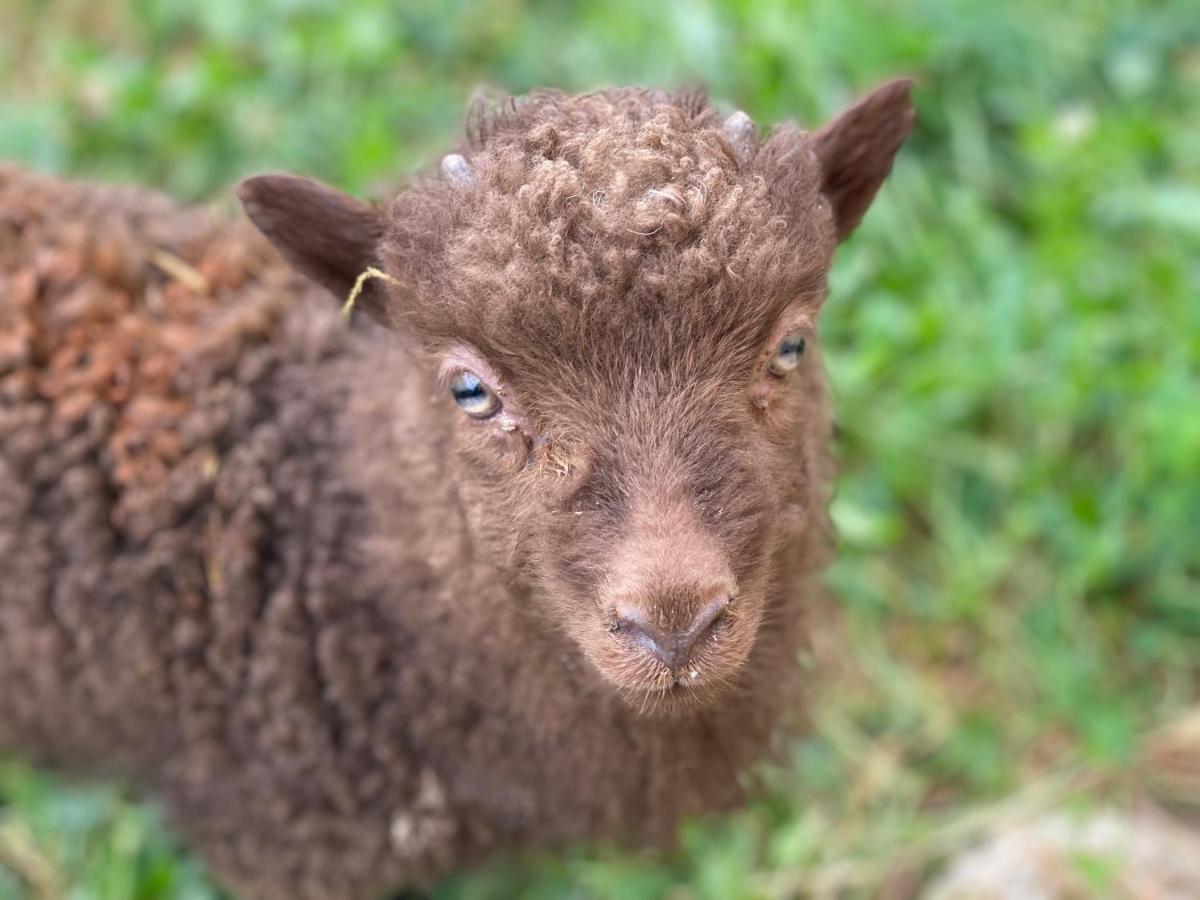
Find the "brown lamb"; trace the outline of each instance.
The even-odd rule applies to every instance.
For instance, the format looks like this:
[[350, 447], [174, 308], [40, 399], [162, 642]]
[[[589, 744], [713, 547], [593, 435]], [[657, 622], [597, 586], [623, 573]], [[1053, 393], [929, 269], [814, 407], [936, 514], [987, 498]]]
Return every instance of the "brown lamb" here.
[[[829, 550], [830, 418], [814, 328], [834, 247], [859, 223], [913, 122], [908, 81], [889, 82], [814, 134], [787, 123], [761, 138], [742, 112], [723, 119], [701, 94], [620, 89], [575, 96], [545, 90], [473, 113], [464, 145], [385, 204], [369, 205], [297, 176], [262, 176], [243, 183], [240, 196], [257, 229], [132, 189], [67, 184], [8, 168], [0, 178], [0, 749], [65, 769], [124, 778], [155, 794], [219, 880], [243, 898], [372, 898], [399, 884], [421, 885], [492, 852], [599, 838], [656, 845], [668, 841], [681, 817], [735, 806], [743, 795], [741, 775], [804, 706], [799, 656]], [[347, 321], [337, 308], [371, 266]]]

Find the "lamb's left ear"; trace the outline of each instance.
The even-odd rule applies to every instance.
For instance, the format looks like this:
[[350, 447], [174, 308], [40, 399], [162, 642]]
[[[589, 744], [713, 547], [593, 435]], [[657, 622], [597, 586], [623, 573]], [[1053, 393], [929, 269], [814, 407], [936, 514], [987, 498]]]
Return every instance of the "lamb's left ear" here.
[[811, 136], [822, 169], [823, 191], [833, 206], [838, 239], [846, 238], [859, 223], [891, 168], [895, 155], [911, 131], [915, 120], [915, 111], [910, 97], [912, 79], [899, 79], [881, 85]]
[[[248, 215], [295, 269], [327, 288], [340, 300], [345, 301], [359, 276], [369, 267], [376, 265], [376, 250], [383, 233], [382, 217], [375, 207], [313, 180], [293, 175], [269, 174], [249, 178], [239, 185], [238, 195]], [[383, 308], [384, 292], [378, 282], [367, 281], [355, 305], [382, 321], [387, 320]]]

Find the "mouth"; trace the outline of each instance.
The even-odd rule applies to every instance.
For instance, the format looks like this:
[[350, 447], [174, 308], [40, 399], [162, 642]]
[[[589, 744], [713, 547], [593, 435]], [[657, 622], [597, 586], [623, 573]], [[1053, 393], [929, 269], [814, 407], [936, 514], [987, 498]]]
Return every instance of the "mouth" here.
[[675, 716], [689, 714], [711, 706], [724, 694], [725, 682], [704, 682], [690, 678], [686, 672], [681, 672], [662, 684], [637, 688], [626, 688], [621, 692], [626, 703], [643, 715], [654, 715]]
[[623, 678], [615, 685], [625, 701], [632, 707], [644, 714], [675, 714], [695, 711], [718, 702], [725, 696], [740, 670], [723, 671], [698, 661], [674, 670], [659, 665], [651, 672], [641, 671], [641, 677], [634, 679]]

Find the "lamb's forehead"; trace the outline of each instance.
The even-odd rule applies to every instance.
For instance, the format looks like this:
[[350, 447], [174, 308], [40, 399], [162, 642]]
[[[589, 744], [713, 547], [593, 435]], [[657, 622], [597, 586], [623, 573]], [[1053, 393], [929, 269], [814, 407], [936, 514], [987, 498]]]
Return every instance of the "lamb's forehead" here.
[[625, 335], [669, 326], [679, 333], [703, 336], [719, 325], [727, 329], [744, 320], [766, 323], [798, 291], [823, 277], [834, 243], [831, 217], [819, 194], [818, 163], [804, 145], [797, 147], [786, 187], [774, 183], [755, 163], [756, 144], [747, 153], [745, 116], [725, 117], [700, 100], [647, 93], [619, 92], [574, 99], [552, 94], [553, 102], [484, 130], [481, 139], [445, 160], [422, 205], [449, 205], [432, 278], [441, 308], [466, 327], [493, 336], [540, 322], [557, 330], [559, 344], [593, 318]]

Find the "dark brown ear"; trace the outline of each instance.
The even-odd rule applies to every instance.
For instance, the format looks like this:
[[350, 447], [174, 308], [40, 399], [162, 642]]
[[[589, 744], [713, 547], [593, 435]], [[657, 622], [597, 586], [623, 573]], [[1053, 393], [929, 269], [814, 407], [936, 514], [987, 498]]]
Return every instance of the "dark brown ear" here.
[[814, 147], [823, 171], [823, 191], [832, 203], [839, 241], [848, 236], [860, 222], [885, 178], [890, 172], [895, 155], [911, 131], [915, 120], [915, 111], [910, 98], [912, 79], [898, 79], [880, 86], [813, 135]]
[[[293, 175], [270, 174], [248, 178], [239, 185], [238, 195], [248, 215], [295, 269], [322, 285], [342, 301], [346, 300], [359, 276], [369, 267], [376, 265], [376, 249], [383, 232], [382, 219], [375, 207], [313, 180]], [[382, 320], [383, 291], [378, 281], [368, 280], [355, 305]]]

